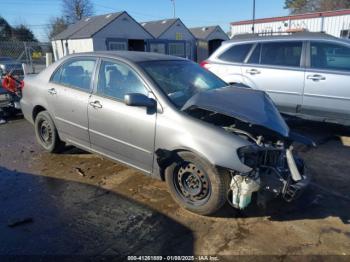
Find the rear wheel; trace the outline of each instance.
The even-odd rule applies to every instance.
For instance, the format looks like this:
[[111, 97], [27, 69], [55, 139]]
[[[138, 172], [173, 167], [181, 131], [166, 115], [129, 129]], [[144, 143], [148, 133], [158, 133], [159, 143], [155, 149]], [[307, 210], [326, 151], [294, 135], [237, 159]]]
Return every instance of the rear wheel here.
[[37, 140], [40, 145], [47, 151], [52, 153], [56, 153], [60, 152], [63, 148], [64, 147], [64, 143], [59, 138], [57, 130], [52, 119], [47, 111], [42, 111], [36, 116], [35, 121], [35, 131]]
[[226, 196], [229, 185], [229, 174], [226, 172], [220, 172], [209, 163], [201, 158], [190, 152], [179, 152], [178, 155], [174, 161], [165, 171], [165, 178], [171, 194], [175, 201], [182, 207], [192, 212], [203, 215], [209, 215], [214, 213], [222, 207], [226, 201]]

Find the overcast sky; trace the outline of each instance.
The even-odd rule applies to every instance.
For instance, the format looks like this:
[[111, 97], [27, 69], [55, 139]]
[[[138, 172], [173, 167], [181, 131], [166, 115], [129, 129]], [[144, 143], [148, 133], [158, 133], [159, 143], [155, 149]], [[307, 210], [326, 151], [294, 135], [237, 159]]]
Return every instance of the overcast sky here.
[[[176, 16], [180, 18], [189, 27], [219, 24], [226, 32], [229, 31], [229, 22], [252, 19], [252, 6], [253, 0], [176, 0]], [[12, 25], [23, 23], [29, 26], [40, 41], [47, 41], [47, 27], [50, 17], [60, 16], [62, 7], [61, 0], [0, 0], [0, 14]], [[119, 11], [126, 11], [139, 22], [169, 18], [173, 18], [173, 6], [171, 0], [92, 0], [95, 7], [95, 14], [104, 14]], [[287, 15], [288, 11], [283, 8], [284, 4], [284, 0], [256, 0], [256, 18]]]

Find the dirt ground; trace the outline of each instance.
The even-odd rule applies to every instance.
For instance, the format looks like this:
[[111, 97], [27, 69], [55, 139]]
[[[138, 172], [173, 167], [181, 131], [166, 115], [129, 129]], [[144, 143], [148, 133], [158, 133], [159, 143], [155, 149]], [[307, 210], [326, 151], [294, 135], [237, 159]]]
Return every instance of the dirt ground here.
[[350, 131], [345, 128], [330, 125], [299, 122], [291, 123], [292, 127], [316, 140], [320, 145], [314, 149], [297, 146], [299, 153], [305, 160], [309, 171], [313, 178], [311, 186], [297, 202], [287, 203], [277, 199], [271, 202], [264, 211], [252, 205], [245, 211], [239, 212], [227, 206], [214, 217], [203, 217], [188, 212], [178, 207], [171, 198], [164, 182], [147, 177], [130, 168], [72, 148], [59, 155], [52, 155], [42, 151], [36, 143], [32, 126], [20, 118], [0, 127], [0, 254], [5, 255], [17, 254], [102, 255], [124, 256], [129, 255], [290, 255], [350, 255]]

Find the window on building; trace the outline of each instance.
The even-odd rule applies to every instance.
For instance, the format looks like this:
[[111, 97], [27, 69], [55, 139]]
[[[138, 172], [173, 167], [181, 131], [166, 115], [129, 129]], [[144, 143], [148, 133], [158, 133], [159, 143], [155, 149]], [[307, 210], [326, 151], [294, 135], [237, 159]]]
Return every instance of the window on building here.
[[169, 55], [172, 55], [181, 57], [185, 57], [186, 53], [185, 55], [185, 43], [181, 43], [183, 42], [179, 43], [169, 43], [168, 47], [169, 51]]
[[89, 91], [91, 86], [91, 81], [94, 68], [95, 64], [95, 60], [91, 59], [78, 59], [80, 60], [75, 59], [74, 61], [68, 62], [63, 65], [60, 69], [55, 72], [51, 78], [51, 81], [60, 84], [80, 89], [85, 91]]
[[97, 88], [97, 94], [100, 95], [116, 99], [123, 100], [125, 95], [131, 93], [137, 93], [146, 94], [148, 93], [143, 83], [134, 71], [130, 67], [125, 64], [107, 61], [102, 61], [99, 71], [98, 81]]
[[151, 43], [150, 46], [150, 52], [152, 52], [164, 54], [166, 53], [166, 48], [164, 43]]
[[122, 50], [127, 50], [127, 43], [125, 42], [112, 41], [108, 42], [108, 50], [119, 51], [119, 50], [124, 51]]
[[262, 45], [260, 59], [260, 64], [269, 65], [284, 66], [299, 67], [301, 58], [302, 48], [302, 42], [296, 41], [292, 41], [290, 42], [279, 42], [263, 43]]
[[340, 33], [340, 37], [343, 38], [348, 38], [346, 39], [350, 38], [350, 30], [341, 30]]
[[241, 44], [239, 45], [235, 45], [230, 48], [224, 52], [224, 53], [219, 56], [219, 59], [230, 62], [234, 62], [239, 63], [243, 62], [251, 48], [252, 48], [253, 44]]
[[332, 70], [339, 70], [350, 71], [350, 48], [342, 45], [330, 43], [320, 42], [311, 42], [311, 68], [325, 69]]

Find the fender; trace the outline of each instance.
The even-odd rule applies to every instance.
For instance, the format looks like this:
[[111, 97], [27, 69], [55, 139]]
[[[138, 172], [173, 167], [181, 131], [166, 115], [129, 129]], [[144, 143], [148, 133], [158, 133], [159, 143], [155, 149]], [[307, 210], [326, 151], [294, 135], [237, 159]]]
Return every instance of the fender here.
[[[155, 145], [155, 149], [166, 150], [172, 152], [180, 150], [190, 151], [207, 160], [213, 165], [234, 170], [243, 173], [251, 172], [251, 168], [243, 164], [239, 158], [237, 153], [237, 149], [251, 144], [250, 142], [240, 137], [233, 135], [222, 129], [200, 120], [186, 115], [185, 113], [176, 113], [172, 115], [174, 118], [181, 117], [182, 124], [174, 127], [173, 122], [179, 122], [168, 117], [163, 117], [160, 113], [157, 119]], [[173, 134], [170, 138], [169, 134]]]

